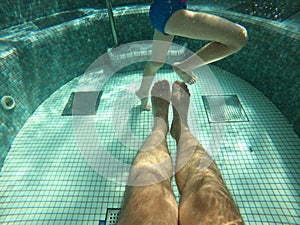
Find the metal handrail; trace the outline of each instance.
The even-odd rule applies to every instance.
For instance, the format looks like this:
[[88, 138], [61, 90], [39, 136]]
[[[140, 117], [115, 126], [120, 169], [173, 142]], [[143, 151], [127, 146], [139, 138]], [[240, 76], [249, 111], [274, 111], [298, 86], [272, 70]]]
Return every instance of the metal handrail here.
[[113, 13], [111, 0], [106, 0], [106, 4], [108, 12], [109, 19], [111, 27], [114, 40], [115, 47], [118, 46], [118, 41], [116, 29], [115, 24]]

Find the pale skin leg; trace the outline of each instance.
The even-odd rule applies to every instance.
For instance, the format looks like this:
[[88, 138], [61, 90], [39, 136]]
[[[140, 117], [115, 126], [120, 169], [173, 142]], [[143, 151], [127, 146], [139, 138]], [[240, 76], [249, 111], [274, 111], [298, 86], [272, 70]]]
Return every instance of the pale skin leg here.
[[192, 70], [203, 65], [217, 61], [226, 57], [240, 50], [248, 40], [246, 28], [222, 18], [213, 15], [185, 10], [179, 10], [172, 15], [165, 26], [165, 32], [171, 35], [175, 35], [200, 40], [207, 40], [211, 42], [196, 52], [196, 54], [183, 61], [184, 62], [176, 63], [174, 66], [187, 73], [192, 73]]
[[187, 123], [187, 115], [189, 104], [189, 93], [187, 87], [184, 83], [178, 82], [173, 85], [172, 98], [173, 111], [174, 115], [171, 130], [171, 134], [177, 143], [176, 179], [179, 191], [181, 195], [179, 214], [179, 225], [199, 225], [203, 224], [207, 225], [244, 224], [238, 209], [227, 188], [223, 180], [220, 172], [217, 166], [204, 149], [190, 132]]
[[[171, 187], [172, 167], [171, 157], [170, 157], [166, 141], [166, 135], [168, 131], [168, 115], [170, 96], [170, 88], [167, 81], [160, 81], [154, 85], [151, 93], [153, 109], [154, 123], [153, 132], [139, 151], [134, 161], [132, 169], [129, 178], [129, 184], [126, 188], [123, 205], [119, 219], [118, 225], [155, 225], [159, 224], [166, 225], [178, 225], [178, 207]], [[161, 93], [162, 98], [156, 97], [154, 96], [160, 96]]]
[[[156, 29], [155, 28], [154, 32], [152, 48], [152, 56], [150, 60], [146, 65], [144, 69], [143, 76], [143, 77], [140, 88], [136, 92], [137, 97], [141, 99], [141, 105], [142, 109], [147, 110], [151, 110], [151, 107], [148, 101], [149, 92], [154, 78], [157, 72], [163, 65], [164, 64], [167, 53], [170, 47], [174, 37], [173, 35], [165, 35], [160, 32]], [[155, 41], [158, 40], [158, 42]]]
[[[165, 35], [155, 29], [154, 34], [154, 40], [171, 42], [175, 35], [198, 40], [207, 40], [211, 42], [196, 52], [196, 54], [181, 62], [174, 63], [173, 68], [174, 70], [185, 83], [192, 84], [196, 82], [197, 78], [193, 73], [192, 70], [199, 67], [222, 59], [240, 50], [248, 40], [246, 28], [222, 18], [213, 15], [185, 10], [179, 10], [172, 15], [165, 26], [165, 32], [170, 35]], [[141, 86], [137, 93], [139, 98], [148, 94], [153, 79], [157, 71], [163, 64], [166, 55], [170, 45], [166, 45], [163, 49], [161, 46], [155, 46], [158, 42], [153, 42], [153, 56], [156, 62], [149, 62], [144, 70], [143, 79]], [[150, 106], [147, 105], [147, 101], [144, 97], [141, 104], [143, 109], [150, 110]]]

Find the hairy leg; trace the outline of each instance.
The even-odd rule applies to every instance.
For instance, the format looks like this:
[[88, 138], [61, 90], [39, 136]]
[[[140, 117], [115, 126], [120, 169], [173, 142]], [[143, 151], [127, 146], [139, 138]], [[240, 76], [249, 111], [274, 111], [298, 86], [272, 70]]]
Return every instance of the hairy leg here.
[[196, 225], [205, 224], [205, 225], [244, 224], [238, 209], [227, 188], [223, 180], [220, 172], [216, 164], [204, 149], [190, 132], [188, 127], [187, 118], [189, 103], [189, 92], [186, 85], [179, 82], [173, 83], [172, 100], [174, 117], [171, 129], [171, 134], [177, 143], [176, 179], [181, 198], [179, 212], [179, 225]]
[[136, 92], [137, 97], [141, 99], [141, 106], [143, 110], [150, 110], [151, 108], [150, 104], [148, 102], [148, 97], [151, 86], [154, 78], [157, 72], [163, 65], [164, 64], [167, 53], [171, 45], [172, 41], [174, 37], [173, 35], [165, 35], [156, 29], [155, 28], [154, 33], [152, 48], [152, 56], [150, 60], [146, 65], [144, 69], [143, 76], [143, 77], [140, 88]]
[[134, 161], [132, 169], [129, 178], [124, 197], [124, 201], [118, 225], [155, 225], [159, 224], [166, 225], [177, 225], [178, 221], [178, 207], [171, 187], [172, 167], [171, 157], [170, 157], [166, 142], [166, 134], [168, 131], [168, 113], [170, 97], [170, 89], [167, 81], [160, 81], [154, 85], [151, 93], [153, 109], [154, 123], [153, 132], [139, 151]]
[[211, 63], [226, 57], [240, 50], [244, 46], [247, 41], [247, 32], [245, 28], [239, 25], [222, 18], [213, 15], [185, 10], [179, 10], [172, 15], [168, 21], [165, 28], [166, 33], [199, 40], [207, 40], [211, 42], [199, 50], [196, 54], [181, 62], [174, 64], [174, 67], [185, 73], [192, 73], [192, 69], [202, 66], [202, 65]]

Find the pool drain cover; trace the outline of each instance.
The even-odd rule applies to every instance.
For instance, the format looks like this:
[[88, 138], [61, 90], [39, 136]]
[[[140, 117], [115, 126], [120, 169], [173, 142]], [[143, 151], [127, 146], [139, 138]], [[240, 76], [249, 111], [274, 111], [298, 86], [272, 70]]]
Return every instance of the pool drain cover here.
[[249, 120], [237, 96], [235, 95], [211, 95], [209, 96], [202, 96], [203, 101], [208, 119], [210, 123], [235, 122], [245, 122], [249, 121]]
[[66, 105], [63, 111], [62, 116], [67, 116], [82, 115], [80, 116], [87, 115], [95, 115], [98, 109], [99, 104], [102, 93], [102, 91], [92, 91], [88, 92], [72, 92]]
[[107, 210], [105, 222], [105, 225], [116, 225], [118, 221], [119, 215], [119, 213], [120, 209], [112, 208], [108, 208]]

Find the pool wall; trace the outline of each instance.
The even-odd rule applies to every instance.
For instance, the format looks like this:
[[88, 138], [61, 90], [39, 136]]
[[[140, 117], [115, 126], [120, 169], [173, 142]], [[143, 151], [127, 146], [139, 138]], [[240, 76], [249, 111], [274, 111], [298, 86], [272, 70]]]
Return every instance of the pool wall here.
[[[7, 95], [12, 96], [15, 100], [17, 106], [12, 110], [6, 111], [0, 105], [0, 167], [3, 164], [13, 140], [28, 118], [40, 104], [56, 90], [66, 83], [84, 72], [93, 61], [107, 51], [108, 47], [113, 47], [113, 38], [111, 34], [106, 10], [87, 10], [89, 15], [54, 26], [48, 28], [46, 19], [45, 29], [39, 29], [34, 23], [29, 22], [2, 30], [0, 30], [0, 97]], [[117, 26], [125, 30], [132, 35], [124, 35], [119, 39], [123, 44], [134, 40], [138, 40], [138, 37], [145, 37], [151, 40], [152, 34], [152, 29], [147, 30], [148, 36], [144, 34], [142, 30], [137, 32], [132, 32], [137, 26], [137, 20], [144, 24], [149, 22], [145, 12], [117, 16]]]
[[[7, 0], [1, 0], [0, 5], [0, 29], [6, 28], [14, 25], [31, 21], [41, 17], [45, 17], [53, 14], [69, 10], [72, 10], [80, 8], [105, 8], [106, 4], [105, 0], [90, 0], [80, 1], [66, 0], [62, 1], [54, 0], [37, 0], [39, 1], [31, 0], [27, 1], [21, 0], [13, 0], [15, 1]], [[112, 0], [112, 4], [115, 6], [133, 4], [146, 4], [150, 2], [147, 0]]]
[[[0, 30], [0, 96], [9, 95], [14, 97], [17, 105], [15, 109], [8, 111], [0, 109], [1, 116], [0, 121], [0, 165], [4, 162], [12, 142], [28, 118], [41, 103], [56, 90], [75, 77], [82, 74], [95, 59], [106, 52], [108, 47], [112, 47], [113, 42], [106, 10], [81, 9], [74, 11], [81, 13], [81, 17], [56, 25], [51, 25], [47, 19], [38, 26], [31, 21], [4, 29]], [[208, 12], [218, 14], [246, 26], [249, 32], [249, 42], [240, 52], [215, 64], [242, 77], [270, 98], [288, 119], [298, 135], [300, 135], [300, 97], [299, 54], [300, 50], [299, 33], [287, 30], [278, 23], [227, 11], [215, 11], [206, 9]], [[123, 9], [115, 12], [117, 29], [120, 43], [126, 43], [134, 41], [151, 39], [153, 32], [149, 21], [147, 9], [134, 8], [123, 13]], [[176, 38], [177, 43], [187, 42], [190, 50], [195, 51], [206, 42]], [[198, 10], [197, 5], [192, 8]]]
[[[283, 25], [278, 22], [256, 17], [242, 16], [228, 11], [218, 12], [218, 14], [243, 25], [247, 28], [249, 36], [249, 40], [245, 47], [237, 53], [214, 64], [225, 69], [243, 78], [266, 95], [288, 119], [291, 123], [296, 133], [300, 136], [300, 63], [300, 33], [292, 30], [286, 29]], [[193, 47], [189, 46], [194, 50]]]
[[[93, 0], [77, 1], [66, 0], [62, 1], [54, 0], [30, 0], [26, 1], [22, 0], [1, 0], [0, 5], [0, 29], [6, 28], [14, 25], [31, 21], [39, 18], [48, 16], [57, 13], [80, 8], [104, 8], [106, 5], [106, 1]], [[225, 1], [221, 0], [201, 0], [199, 4], [199, 0], [189, 0], [189, 4], [197, 4], [213, 6], [229, 7], [234, 5], [231, 10], [248, 14], [280, 21], [299, 11], [300, 7], [300, 2], [293, 0], [255, 0], [257, 1], [249, 0], [229, 0]], [[149, 4], [151, 0], [111, 0], [113, 6], [123, 6], [135, 4]]]

